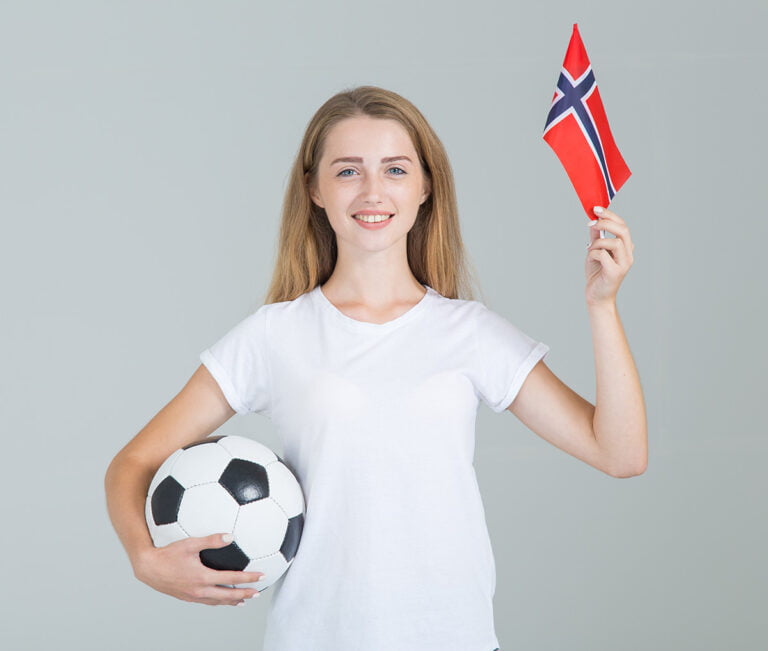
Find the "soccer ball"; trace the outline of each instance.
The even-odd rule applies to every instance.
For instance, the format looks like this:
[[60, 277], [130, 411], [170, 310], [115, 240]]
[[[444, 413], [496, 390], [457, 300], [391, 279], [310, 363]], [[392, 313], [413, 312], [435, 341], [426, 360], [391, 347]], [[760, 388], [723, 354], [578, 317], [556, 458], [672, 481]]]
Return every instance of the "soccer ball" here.
[[155, 547], [160, 547], [181, 539], [228, 532], [234, 535], [233, 542], [225, 547], [201, 550], [201, 562], [212, 569], [263, 572], [265, 576], [257, 582], [240, 584], [230, 587], [251, 588], [261, 591], [276, 582], [292, 564], [302, 534], [305, 512], [305, 501], [300, 485], [293, 473], [270, 448], [251, 439], [239, 436], [213, 436], [174, 451], [160, 466], [150, 484], [145, 509], [147, 525]]

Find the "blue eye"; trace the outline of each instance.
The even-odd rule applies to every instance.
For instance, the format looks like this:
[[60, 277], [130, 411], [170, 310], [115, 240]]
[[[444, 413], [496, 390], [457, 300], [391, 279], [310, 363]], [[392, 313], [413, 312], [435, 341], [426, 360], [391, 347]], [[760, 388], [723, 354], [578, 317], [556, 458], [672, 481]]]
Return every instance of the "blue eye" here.
[[[354, 172], [356, 171], [350, 168], [346, 168], [338, 172], [337, 176], [351, 176], [343, 173], [345, 172]], [[398, 170], [402, 173], [394, 174], [397, 176], [408, 174], [402, 168], [395, 166], [396, 167], [392, 167], [387, 171], [392, 170]]]

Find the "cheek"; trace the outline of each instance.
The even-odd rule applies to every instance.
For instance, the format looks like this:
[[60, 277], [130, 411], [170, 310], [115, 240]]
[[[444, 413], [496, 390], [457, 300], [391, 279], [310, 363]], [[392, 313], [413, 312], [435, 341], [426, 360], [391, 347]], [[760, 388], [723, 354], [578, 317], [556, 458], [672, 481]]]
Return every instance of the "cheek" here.
[[421, 186], [414, 183], [401, 189], [397, 196], [397, 201], [403, 209], [407, 208], [409, 212], [416, 213], [419, 207], [423, 190]]
[[357, 193], [357, 191], [349, 184], [340, 183], [329, 188], [327, 192], [327, 198], [330, 205], [336, 208], [337, 211], [345, 211], [354, 200]]
[[409, 184], [408, 191], [412, 201], [418, 204], [420, 202], [422, 194], [424, 193], [424, 185], [422, 181], [418, 181], [414, 180], [413, 182]]

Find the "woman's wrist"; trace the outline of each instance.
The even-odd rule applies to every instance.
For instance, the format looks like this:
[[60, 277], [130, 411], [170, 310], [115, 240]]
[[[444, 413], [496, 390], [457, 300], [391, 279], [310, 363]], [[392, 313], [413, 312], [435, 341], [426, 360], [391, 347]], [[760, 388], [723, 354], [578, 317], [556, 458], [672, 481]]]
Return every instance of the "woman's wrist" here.
[[148, 562], [148, 561], [156, 550], [155, 546], [143, 546], [133, 551], [128, 555], [132, 566], [135, 577], [141, 580]]

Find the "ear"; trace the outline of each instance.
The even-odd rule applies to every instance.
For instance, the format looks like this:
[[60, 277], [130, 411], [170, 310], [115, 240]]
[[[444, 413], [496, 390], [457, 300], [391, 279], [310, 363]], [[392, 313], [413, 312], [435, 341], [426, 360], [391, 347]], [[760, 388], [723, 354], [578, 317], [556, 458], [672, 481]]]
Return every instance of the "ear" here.
[[312, 201], [319, 207], [324, 208], [322, 203], [312, 184], [308, 181], [308, 173], [305, 173], [304, 178], [307, 186], [308, 192]]
[[431, 184], [429, 180], [425, 180], [424, 186], [424, 190], [423, 192], [419, 203], [422, 204], [424, 203], [431, 193]]
[[322, 202], [319, 198], [314, 192], [315, 191], [310, 191], [310, 196], [312, 200], [318, 207], [323, 208], [324, 208], [324, 206]]

